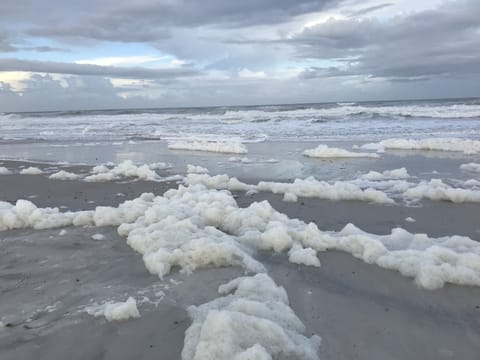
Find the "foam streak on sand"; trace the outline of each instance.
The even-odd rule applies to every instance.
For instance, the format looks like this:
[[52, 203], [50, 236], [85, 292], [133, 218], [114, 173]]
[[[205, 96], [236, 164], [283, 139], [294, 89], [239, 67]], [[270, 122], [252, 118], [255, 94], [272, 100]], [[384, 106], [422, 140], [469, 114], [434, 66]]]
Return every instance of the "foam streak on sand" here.
[[227, 191], [209, 190], [201, 185], [168, 190], [162, 197], [144, 193], [140, 198], [120, 204], [118, 208], [108, 207], [98, 207], [93, 211], [61, 213], [56, 209], [39, 209], [26, 200], [19, 200], [16, 206], [0, 202], [0, 229], [21, 228], [46, 228], [89, 224], [98, 226], [119, 225], [118, 231], [120, 235], [127, 237], [127, 242], [133, 249], [142, 254], [146, 268], [152, 273], [161, 277], [169, 273], [174, 266], [187, 273], [199, 268], [237, 265], [244, 267], [248, 271], [256, 273], [265, 271], [263, 265], [254, 259], [255, 249], [289, 252], [291, 262], [320, 266], [311, 259], [320, 251], [337, 250], [347, 252], [368, 263], [395, 270], [406, 276], [414, 278], [417, 285], [423, 288], [432, 289], [442, 287], [446, 282], [464, 285], [480, 286], [480, 244], [470, 238], [458, 236], [431, 238], [424, 234], [412, 234], [400, 228], [394, 229], [390, 235], [381, 236], [364, 232], [349, 223], [341, 232], [320, 231], [314, 223], [307, 224], [297, 219], [292, 219], [273, 209], [267, 201], [255, 202], [246, 208], [239, 208], [232, 194]]
[[298, 197], [312, 197], [336, 201], [343, 200], [355, 200], [375, 203], [394, 204], [394, 201], [383, 192], [372, 188], [363, 189], [354, 183], [346, 181], [337, 181], [331, 184], [324, 181], [319, 181], [312, 177], [305, 179], [295, 179], [293, 183], [265, 182], [259, 182], [258, 187], [258, 191], [268, 191], [277, 194], [284, 194], [288, 200], [292, 198], [292, 194]]
[[306, 328], [290, 307], [286, 291], [265, 274], [259, 274], [252, 277], [241, 277], [219, 287], [219, 293], [226, 295], [199, 306], [192, 306], [188, 308], [189, 315], [193, 319], [193, 323], [186, 332], [182, 356], [182, 360], [198, 360], [221, 359], [244, 360], [255, 359], [262, 360], [282, 358], [281, 359], [319, 360], [317, 353], [321, 340], [316, 334], [309, 338], [304, 335]]
[[207, 152], [228, 153], [244, 154], [248, 153], [246, 146], [238, 142], [209, 141], [194, 140], [190, 141], [179, 141], [173, 142], [168, 145], [168, 148], [174, 150], [180, 150], [203, 151]]
[[362, 189], [357, 185], [350, 182], [338, 181], [331, 184], [324, 181], [319, 181], [312, 177], [303, 180], [298, 178], [292, 183], [268, 182], [260, 181], [257, 186], [243, 183], [236, 178], [223, 175], [210, 176], [206, 174], [189, 174], [184, 180], [186, 184], [190, 185], [201, 184], [206, 186], [211, 189], [227, 189], [233, 191], [247, 191], [251, 192], [266, 191], [278, 194], [285, 194], [285, 201], [296, 201], [297, 197], [313, 197], [331, 200], [355, 200], [391, 204], [395, 202], [384, 193], [371, 188]]
[[[335, 201], [342, 201], [347, 200], [368, 202], [382, 204], [395, 204], [394, 199], [399, 199], [404, 201], [408, 204], [425, 198], [430, 200], [447, 201], [458, 203], [475, 203], [480, 202], [480, 190], [453, 187], [443, 182], [439, 179], [433, 179], [429, 181], [422, 181], [416, 184], [405, 180], [411, 178], [405, 168], [392, 170], [387, 170], [382, 173], [371, 171], [354, 180], [329, 182], [316, 180], [313, 176], [305, 179], [296, 179], [291, 183], [261, 181], [256, 185], [247, 184], [234, 177], [230, 177], [226, 174], [211, 176], [207, 174], [188, 174], [184, 181], [188, 185], [202, 184], [210, 189], [226, 189], [232, 191], [246, 191], [248, 195], [261, 191], [284, 195], [283, 200], [287, 202], [296, 202], [299, 197], [309, 197]], [[467, 187], [475, 187], [480, 183], [474, 178], [462, 183]]]

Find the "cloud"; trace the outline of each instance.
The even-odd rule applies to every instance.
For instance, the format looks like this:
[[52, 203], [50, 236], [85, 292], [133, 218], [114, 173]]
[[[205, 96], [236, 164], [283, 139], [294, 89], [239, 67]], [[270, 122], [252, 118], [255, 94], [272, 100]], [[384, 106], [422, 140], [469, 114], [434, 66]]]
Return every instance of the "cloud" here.
[[124, 108], [154, 106], [154, 102], [147, 99], [133, 96], [127, 99], [120, 97], [122, 91], [128, 90], [128, 88], [114, 87], [111, 81], [107, 79], [95, 76], [84, 77], [74, 76], [68, 76], [61, 79], [56, 79], [50, 75], [44, 75], [34, 74], [28, 79], [23, 81], [24, 89], [20, 92], [14, 91], [8, 84], [0, 82], [0, 108], [3, 111], [35, 111], [56, 110], [89, 109]]
[[263, 79], [267, 77], [265, 72], [263, 71], [252, 71], [246, 68], [245, 68], [238, 72], [238, 76], [241, 78], [248, 79]]
[[391, 3], [384, 3], [376, 5], [375, 5], [362, 8], [358, 10], [349, 11], [348, 14], [349, 17], [353, 17], [362, 16], [391, 6], [394, 5]]
[[[14, 103], [25, 108], [64, 107], [73, 109], [100, 103], [86, 101], [90, 93], [103, 100], [105, 107], [214, 105], [375, 99], [379, 98], [478, 95], [478, 82], [480, 71], [480, 0], [427, 0], [420, 2], [405, 0], [269, 0], [228, 1], [224, 0], [85, 0], [78, 2], [59, 0], [17, 0], [0, 2], [0, 53], [0, 71], [27, 72], [30, 81], [6, 78], [0, 92], [0, 102], [6, 106]], [[44, 103], [34, 97], [45, 100], [44, 93], [59, 94]]]
[[54, 39], [82, 39], [104, 41], [131, 42], [147, 42], [152, 43], [171, 37], [171, 30], [177, 28], [191, 29], [203, 26], [221, 28], [239, 28], [258, 25], [270, 25], [290, 21], [293, 17], [315, 12], [346, 0], [248, 0], [236, 1], [214, 0], [140, 0], [136, 1], [124, 0], [85, 0], [80, 3], [61, 0], [17, 0], [0, 2], [0, 22], [17, 34], [25, 29], [24, 35]]
[[15, 47], [13, 47], [10, 43], [8, 38], [8, 34], [6, 30], [2, 29], [0, 29], [0, 52], [10, 52], [15, 51]]
[[165, 59], [165, 57], [154, 56], [150, 55], [145, 55], [141, 56], [135, 56], [113, 57], [107, 57], [97, 58], [86, 60], [79, 60], [74, 63], [81, 64], [89, 64], [101, 66], [110, 66], [133, 65], [140, 65], [153, 62], [159, 61]]
[[103, 66], [88, 64], [81, 64], [47, 61], [36, 61], [16, 59], [0, 59], [0, 71], [18, 71], [55, 74], [65, 74], [89, 76], [95, 76], [140, 79], [173, 79], [199, 75], [199, 71], [189, 68], [179, 68], [155, 69], [140, 67], [125, 67]]
[[[330, 59], [339, 63], [338, 74], [342, 76], [346, 74], [360, 74], [388, 78], [427, 78], [433, 76], [460, 76], [480, 73], [480, 23], [477, 18], [480, 11], [480, 2], [473, 0], [465, 0], [454, 2], [448, 2], [437, 8], [416, 13], [406, 13], [384, 20], [372, 18], [360, 18], [332, 19], [305, 29], [289, 41], [297, 50], [297, 56], [301, 58], [322, 59]], [[308, 69], [302, 76], [309, 77], [332, 76], [332, 70]]]

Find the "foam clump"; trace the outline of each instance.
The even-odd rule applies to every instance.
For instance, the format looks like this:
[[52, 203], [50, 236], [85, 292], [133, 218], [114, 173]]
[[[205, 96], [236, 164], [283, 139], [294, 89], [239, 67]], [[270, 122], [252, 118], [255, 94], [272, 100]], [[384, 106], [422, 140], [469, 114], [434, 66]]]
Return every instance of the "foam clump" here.
[[267, 274], [258, 274], [251, 277], [241, 277], [219, 287], [219, 293], [226, 295], [199, 306], [192, 306], [188, 308], [189, 315], [193, 320], [192, 324], [185, 333], [184, 347], [182, 351], [182, 360], [196, 360], [233, 359], [237, 360], [258, 359], [282, 359], [319, 360], [318, 351], [321, 341], [320, 336], [314, 335], [310, 338], [305, 336], [305, 326], [290, 307], [287, 295], [283, 287], [278, 286]]
[[344, 200], [354, 200], [372, 202], [386, 204], [392, 204], [395, 202], [383, 192], [372, 188], [367, 188], [363, 189], [359, 185], [346, 181], [337, 181], [331, 184], [324, 181], [319, 181], [312, 177], [305, 179], [295, 179], [293, 183], [269, 182], [262, 181], [255, 185], [247, 184], [225, 174], [212, 176], [205, 174], [188, 174], [184, 181], [188, 185], [203, 185], [210, 189], [224, 189], [232, 191], [246, 191], [250, 193], [261, 191], [284, 195], [284, 201], [289, 202], [296, 202], [299, 197], [314, 197], [324, 199], [337, 201]]
[[405, 197], [413, 199], [419, 199], [424, 198], [432, 200], [439, 200], [450, 201], [455, 203], [474, 202], [480, 202], [480, 191], [471, 190], [471, 189], [454, 188], [446, 184], [441, 179], [433, 179], [429, 181], [422, 181], [418, 184], [405, 192]]
[[467, 237], [454, 235], [450, 237], [431, 238], [424, 234], [413, 234], [401, 228], [394, 228], [390, 235], [376, 235], [367, 233], [348, 223], [343, 230], [332, 236], [335, 238], [333, 248], [348, 252], [368, 263], [375, 264], [385, 268], [399, 271], [402, 275], [414, 278], [415, 283], [422, 288], [432, 290], [443, 287], [445, 283], [480, 286], [480, 247], [479, 243]]
[[60, 212], [58, 208], [39, 208], [31, 202], [27, 200], [18, 200], [15, 205], [6, 202], [0, 201], [0, 231], [23, 228], [46, 229], [51, 228], [55, 228], [73, 225], [90, 225], [92, 222], [93, 211], [66, 212], [64, 213]]
[[190, 173], [192, 174], [188, 174], [184, 180], [185, 184], [190, 185], [194, 185], [201, 184], [205, 186], [210, 189], [215, 189], [219, 190], [226, 189], [232, 191], [246, 191], [255, 190], [255, 185], [251, 185], [244, 183], [240, 181], [234, 177], [229, 177], [227, 174], [211, 176], [207, 174], [194, 174]]
[[197, 166], [189, 164], [187, 166], [187, 173], [190, 174], [208, 174], [209, 172], [210, 171], [206, 168], [201, 166]]
[[308, 266], [320, 267], [320, 261], [317, 256], [317, 252], [311, 248], [304, 248], [296, 244], [288, 251], [289, 257], [289, 262], [297, 264], [302, 264]]
[[9, 175], [13, 173], [7, 168], [2, 166], [1, 166], [0, 167], [0, 175]]
[[105, 317], [109, 321], [120, 321], [127, 320], [131, 318], [139, 318], [140, 314], [138, 310], [136, 301], [133, 297], [129, 297], [125, 302], [107, 302], [103, 304], [90, 306], [84, 309], [88, 314], [97, 317]]
[[56, 180], [76, 180], [80, 179], [80, 175], [62, 170], [60, 171], [59, 171], [50, 175], [49, 178], [49, 179]]
[[207, 152], [228, 153], [245, 154], [249, 152], [246, 147], [242, 143], [238, 142], [214, 141], [210, 141], [194, 140], [190, 141], [180, 140], [170, 143], [168, 146], [169, 149], [176, 150], [180, 150], [203, 151]]
[[93, 240], [100, 241], [105, 239], [105, 235], [98, 233], [94, 234], [91, 237]]
[[476, 140], [457, 138], [434, 138], [417, 140], [411, 139], [392, 138], [390, 139], [383, 140], [377, 143], [371, 143], [360, 146], [363, 149], [375, 149], [379, 150], [388, 149], [415, 150], [449, 151], [454, 152], [462, 152], [466, 154], [475, 154], [480, 152], [480, 141]]
[[143, 180], [154, 181], [160, 178], [158, 174], [154, 170], [157, 166], [157, 164], [148, 165], [147, 163], [140, 166], [135, 165], [131, 160], [126, 160], [111, 168], [106, 165], [95, 166], [92, 170], [92, 175], [87, 176], [84, 180], [88, 182], [106, 182], [115, 180], [119, 180], [123, 178], [137, 178]]
[[472, 163], [462, 164], [460, 167], [461, 171], [462, 170], [473, 172], [477, 172], [480, 173], [480, 165], [479, 163], [475, 163], [471, 162]]
[[366, 153], [352, 152], [344, 149], [332, 147], [326, 145], [322, 144], [313, 149], [308, 149], [303, 152], [303, 155], [310, 157], [319, 158], [356, 158], [361, 157], [374, 158], [378, 158], [380, 155], [373, 153]]
[[[208, 190], [203, 186], [198, 185], [187, 188], [181, 187], [177, 190], [169, 190], [161, 197], [155, 197], [150, 207], [144, 211], [144, 215], [131, 224], [125, 223], [118, 228], [119, 235], [127, 236], [127, 242], [133, 249], [142, 254], [146, 268], [152, 273], [162, 277], [169, 273], [173, 267], [178, 267], [184, 272], [189, 273], [198, 268], [238, 265], [251, 272], [265, 272], [264, 266], [251, 256], [251, 252], [237, 235], [225, 229], [225, 223], [230, 215], [240, 212], [233, 197], [227, 192]], [[249, 215], [245, 213], [242, 218]]]
[[410, 178], [410, 176], [407, 171], [406, 168], [398, 168], [400, 169], [388, 170], [387, 170], [381, 173], [380, 172], [372, 171], [371, 171], [360, 178], [370, 181], [380, 181], [388, 179], [392, 179], [397, 180], [402, 179], [406, 179]]
[[22, 169], [20, 172], [20, 174], [25, 175], [37, 175], [45, 173], [40, 169], [37, 167], [27, 167], [29, 168]]
[[362, 189], [361, 187], [351, 182], [345, 181], [337, 181], [333, 183], [329, 183], [325, 181], [318, 181], [313, 177], [309, 177], [305, 179], [295, 179], [293, 183], [267, 182], [262, 181], [258, 183], [258, 190], [271, 192], [277, 194], [284, 194], [286, 201], [292, 201], [295, 199], [293, 195], [300, 197], [313, 197], [323, 199], [336, 201], [343, 200], [354, 200], [386, 204], [394, 204], [394, 201], [384, 192], [371, 188]]

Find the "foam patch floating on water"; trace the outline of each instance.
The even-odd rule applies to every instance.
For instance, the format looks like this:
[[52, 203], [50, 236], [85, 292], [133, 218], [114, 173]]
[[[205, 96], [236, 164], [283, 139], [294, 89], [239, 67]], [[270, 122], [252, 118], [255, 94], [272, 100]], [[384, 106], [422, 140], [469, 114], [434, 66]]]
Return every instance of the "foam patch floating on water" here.
[[304, 156], [318, 158], [359, 158], [363, 157], [370, 158], [379, 158], [379, 155], [374, 153], [368, 153], [352, 152], [344, 149], [332, 147], [322, 144], [315, 147], [317, 148], [305, 150], [303, 153]]
[[195, 140], [188, 141], [183, 140], [178, 140], [180, 141], [171, 142], [168, 146], [169, 149], [176, 150], [180, 150], [203, 151], [207, 152], [228, 153], [244, 154], [248, 153], [246, 146], [239, 142], [213, 141]]
[[365, 149], [381, 151], [385, 149], [414, 150], [426, 150], [441, 151], [462, 152], [466, 154], [475, 154], [480, 152], [480, 141], [476, 140], [456, 138], [434, 138], [417, 140], [413, 139], [392, 138], [390, 139], [383, 140], [377, 143], [371, 143], [363, 145], [359, 148]]

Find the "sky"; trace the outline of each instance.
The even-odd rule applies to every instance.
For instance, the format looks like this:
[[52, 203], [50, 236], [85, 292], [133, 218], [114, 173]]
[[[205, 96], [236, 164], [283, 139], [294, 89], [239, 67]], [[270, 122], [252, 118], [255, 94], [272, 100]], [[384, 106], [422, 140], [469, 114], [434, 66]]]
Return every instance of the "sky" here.
[[156, 107], [171, 107], [243, 105], [345, 101], [469, 97], [480, 97], [480, 1], [476, 0], [205, 0], [92, 0], [75, 1], [54, 0], [17, 0], [0, 2], [0, 112]]

